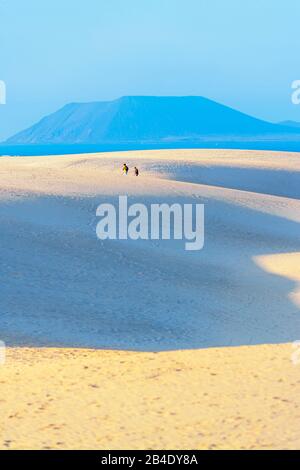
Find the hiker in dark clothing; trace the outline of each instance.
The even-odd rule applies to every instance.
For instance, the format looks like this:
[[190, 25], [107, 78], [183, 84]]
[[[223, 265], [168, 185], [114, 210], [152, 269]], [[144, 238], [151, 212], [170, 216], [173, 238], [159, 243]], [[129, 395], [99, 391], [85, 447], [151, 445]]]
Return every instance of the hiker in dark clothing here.
[[135, 176], [139, 176], [139, 171], [137, 167], [134, 167], [135, 175]]

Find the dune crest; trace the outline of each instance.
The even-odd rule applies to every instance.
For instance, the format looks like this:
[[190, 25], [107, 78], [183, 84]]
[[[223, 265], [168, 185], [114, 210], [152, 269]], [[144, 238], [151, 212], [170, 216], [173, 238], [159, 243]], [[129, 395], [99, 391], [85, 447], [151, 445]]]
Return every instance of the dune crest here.
[[[4, 340], [12, 346], [34, 345], [41, 346], [108, 348], [151, 351], [290, 342], [300, 330], [299, 305], [291, 301], [289, 295], [294, 289], [294, 280], [277, 275], [255, 263], [258, 257], [300, 251], [300, 159], [298, 154], [269, 152], [198, 150], [175, 150], [83, 155], [0, 159], [1, 195], [0, 211], [2, 240], [0, 251], [3, 261], [0, 273], [7, 282], [1, 284], [2, 310], [0, 326]], [[200, 252], [186, 253], [182, 240], [99, 241], [96, 236], [96, 209], [101, 202], [116, 203], [119, 195], [127, 195], [130, 203], [200, 203], [205, 205], [205, 246]], [[122, 166], [125, 160], [131, 169], [136, 165], [141, 170], [138, 179], [131, 170], [126, 178], [122, 173]]]
[[[300, 297], [299, 293], [300, 239], [300, 158], [298, 154], [267, 152], [180, 150], [26, 158], [1, 158], [0, 162], [1, 284], [0, 338], [8, 345], [6, 365], [0, 366], [1, 395], [0, 406], [1, 424], [0, 447], [4, 449], [120, 449], [190, 449], [299, 449], [299, 373], [298, 352], [291, 343], [300, 338]], [[201, 252], [186, 252], [178, 241], [99, 241], [96, 237], [96, 209], [101, 202], [116, 202], [119, 195], [128, 195], [131, 202], [154, 203], [205, 203], [205, 246]], [[131, 168], [137, 165], [141, 173], [137, 179], [131, 172], [124, 177], [121, 169], [125, 161]]]
[[300, 252], [296, 253], [288, 253], [265, 256], [263, 256], [256, 258], [257, 264], [267, 271], [275, 274], [281, 276], [288, 278], [296, 283], [295, 290], [290, 293], [289, 297], [296, 305], [300, 307]]

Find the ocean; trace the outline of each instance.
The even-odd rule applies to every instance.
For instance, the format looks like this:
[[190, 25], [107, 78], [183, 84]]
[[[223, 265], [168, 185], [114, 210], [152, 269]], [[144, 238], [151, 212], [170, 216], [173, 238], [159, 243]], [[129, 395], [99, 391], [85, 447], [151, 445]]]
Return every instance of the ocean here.
[[182, 148], [182, 149], [203, 148], [213, 149], [217, 148], [224, 149], [258, 150], [262, 150], [296, 152], [300, 152], [300, 141], [280, 141], [264, 140], [254, 141], [219, 141], [215, 142], [209, 141], [193, 142], [176, 142], [146, 143], [105, 144], [54, 144], [40, 145], [36, 144], [26, 145], [14, 145], [0, 144], [0, 156], [34, 156], [57, 155], [119, 151], [142, 150], [171, 149]]

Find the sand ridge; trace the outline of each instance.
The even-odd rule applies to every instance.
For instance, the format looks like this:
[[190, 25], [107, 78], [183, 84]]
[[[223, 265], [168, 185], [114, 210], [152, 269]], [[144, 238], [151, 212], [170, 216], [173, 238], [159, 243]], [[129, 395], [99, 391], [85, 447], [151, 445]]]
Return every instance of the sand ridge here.
[[[299, 449], [299, 366], [292, 359], [295, 348], [292, 343], [300, 338], [299, 294], [300, 212], [300, 154], [272, 152], [182, 150], [51, 157], [0, 158], [0, 208], [1, 240], [0, 253], [1, 337], [8, 345], [7, 363], [0, 367], [0, 447], [6, 449], [91, 448], [107, 449], [130, 448], [165, 449], [280, 448]], [[189, 256], [179, 242], [101, 243], [95, 237], [96, 209], [99, 203], [113, 201], [120, 195], [127, 195], [135, 202], [204, 203], [206, 208], [206, 240], [204, 250]], [[142, 172], [140, 177], [121, 175], [124, 160], [132, 167], [137, 164]]]

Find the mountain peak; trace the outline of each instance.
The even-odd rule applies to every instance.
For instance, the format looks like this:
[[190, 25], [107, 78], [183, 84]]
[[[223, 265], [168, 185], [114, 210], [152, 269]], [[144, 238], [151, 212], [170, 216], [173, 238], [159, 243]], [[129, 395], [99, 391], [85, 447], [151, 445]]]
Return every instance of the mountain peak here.
[[280, 125], [296, 128], [300, 128], [300, 122], [293, 121], [291, 120], [286, 120], [288, 121], [283, 121], [279, 123]]
[[7, 142], [13, 144], [68, 144], [81, 143], [86, 144], [113, 143], [177, 141], [199, 141], [208, 137], [217, 139], [235, 137], [270, 135], [281, 133], [296, 133], [296, 129], [269, 123], [252, 117], [228, 107], [201, 96], [149, 96], [124, 96], [112, 101], [68, 104], [56, 112], [44, 118], [40, 122], [10, 138]]

